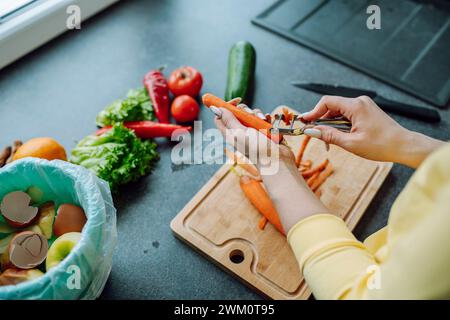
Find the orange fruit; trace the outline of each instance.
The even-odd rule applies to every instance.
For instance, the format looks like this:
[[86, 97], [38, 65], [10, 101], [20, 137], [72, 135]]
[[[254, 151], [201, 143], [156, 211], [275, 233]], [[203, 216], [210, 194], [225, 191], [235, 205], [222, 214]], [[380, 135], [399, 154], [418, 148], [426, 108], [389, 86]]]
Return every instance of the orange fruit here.
[[58, 142], [51, 138], [35, 138], [30, 140], [25, 143], [20, 147], [18, 149], [13, 157], [13, 161], [27, 157], [32, 157], [45, 159], [50, 160], [58, 159], [62, 160], [67, 161], [67, 158], [65, 150]]

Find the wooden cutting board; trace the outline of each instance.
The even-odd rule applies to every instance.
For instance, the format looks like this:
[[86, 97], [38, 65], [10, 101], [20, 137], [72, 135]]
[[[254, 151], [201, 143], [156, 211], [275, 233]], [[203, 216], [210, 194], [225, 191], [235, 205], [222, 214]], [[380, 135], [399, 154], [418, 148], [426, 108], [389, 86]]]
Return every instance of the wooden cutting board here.
[[[259, 292], [273, 299], [307, 299], [311, 294], [304, 281], [293, 253], [285, 238], [269, 223], [262, 232], [258, 227], [258, 222], [261, 216], [245, 197], [240, 189], [238, 177], [230, 171], [230, 165], [225, 163], [171, 222], [171, 227], [175, 235], [202, 253], [208, 258]], [[375, 162], [363, 159], [332, 145], [327, 153], [324, 143], [316, 139], [311, 139], [303, 159], [311, 159], [316, 165], [326, 158], [334, 165], [335, 171], [320, 188], [322, 191], [321, 200], [331, 212], [343, 218], [352, 230], [356, 225], [392, 167], [392, 163]], [[289, 145], [297, 152], [304, 137], [287, 137]], [[273, 111], [279, 114], [282, 105]]]

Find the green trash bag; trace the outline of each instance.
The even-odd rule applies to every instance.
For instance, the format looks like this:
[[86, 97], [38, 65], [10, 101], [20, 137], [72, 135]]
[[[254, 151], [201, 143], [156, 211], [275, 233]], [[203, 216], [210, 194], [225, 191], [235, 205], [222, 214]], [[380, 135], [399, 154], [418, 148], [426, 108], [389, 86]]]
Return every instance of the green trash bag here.
[[58, 160], [50, 161], [32, 158], [26, 158], [12, 163], [0, 169], [0, 201], [9, 192], [21, 190], [25, 191], [32, 185], [44, 192], [42, 202], [54, 200], [56, 207], [64, 203], [71, 203], [81, 206], [84, 210], [88, 220], [82, 231], [82, 238], [65, 259], [59, 264], [51, 269], [40, 278], [15, 285], [0, 286], [0, 299], [94, 299], [98, 297], [103, 289], [111, 270], [113, 251], [116, 245], [117, 236], [116, 225], [116, 213], [108, 184], [83, 167]]

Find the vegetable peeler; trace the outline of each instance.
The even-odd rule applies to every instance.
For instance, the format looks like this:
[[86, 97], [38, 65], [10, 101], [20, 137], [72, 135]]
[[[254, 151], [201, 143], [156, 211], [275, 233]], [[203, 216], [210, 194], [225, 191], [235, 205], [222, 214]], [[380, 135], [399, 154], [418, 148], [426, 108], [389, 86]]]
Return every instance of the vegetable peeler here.
[[[298, 115], [293, 115], [291, 122], [289, 127], [281, 127], [281, 122], [283, 119], [283, 114], [275, 114], [273, 123], [271, 130], [270, 128], [271, 133], [277, 134], [276, 133], [284, 135], [296, 136], [304, 134], [304, 130], [316, 126], [323, 125], [332, 127], [337, 129], [343, 132], [351, 132], [352, 125], [350, 121], [343, 117], [331, 118], [326, 118], [318, 119], [314, 121], [310, 122], [306, 122]], [[301, 127], [294, 127], [296, 121], [305, 124]]]

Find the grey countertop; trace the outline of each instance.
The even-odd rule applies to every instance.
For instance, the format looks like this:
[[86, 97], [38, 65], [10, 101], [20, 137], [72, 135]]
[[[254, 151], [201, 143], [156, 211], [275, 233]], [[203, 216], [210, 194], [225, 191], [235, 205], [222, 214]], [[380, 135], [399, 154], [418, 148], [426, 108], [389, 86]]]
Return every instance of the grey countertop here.
[[[281, 104], [289, 105], [301, 111], [306, 111], [318, 101], [319, 95], [296, 89], [289, 84], [292, 80], [334, 82], [350, 86], [374, 89], [388, 98], [422, 105], [426, 104], [369, 77], [312, 51], [252, 25], [249, 20], [273, 2], [273, 0], [244, 1], [240, 0], [215, 1], [203, 0], [137, 0], [122, 1], [83, 24], [81, 30], [69, 32], [0, 71], [0, 145], [6, 145], [19, 138], [25, 140], [38, 136], [53, 136], [70, 151], [78, 140], [95, 131], [95, 114], [112, 101], [125, 95], [128, 89], [140, 86], [143, 74], [150, 69], [166, 64], [170, 70], [182, 65], [193, 65], [203, 72], [205, 81], [203, 92], [223, 93], [225, 85], [228, 50], [233, 43], [242, 39], [251, 40], [257, 51], [256, 89], [254, 104], [267, 112]], [[175, 171], [170, 161], [171, 143], [164, 140], [158, 140], [161, 159], [152, 175], [122, 189], [115, 201], [118, 212], [118, 245], [115, 253], [112, 271], [101, 298], [106, 299], [252, 299], [261, 297], [174, 237], [169, 226], [170, 221], [196, 193], [219, 167], [214, 165], [191, 165]], [[413, 172], [396, 164], [356, 229], [357, 238], [362, 239], [386, 224], [390, 206]], [[404, 126], [440, 139], [450, 140], [450, 110], [441, 110], [443, 122], [433, 125], [397, 116], [393, 117]], [[204, 128], [213, 127], [213, 116], [203, 109], [200, 116]]]

